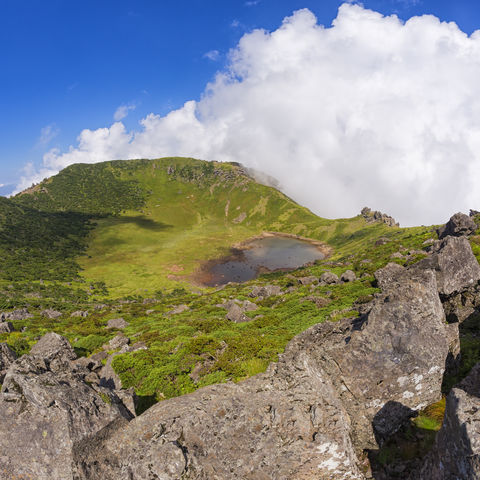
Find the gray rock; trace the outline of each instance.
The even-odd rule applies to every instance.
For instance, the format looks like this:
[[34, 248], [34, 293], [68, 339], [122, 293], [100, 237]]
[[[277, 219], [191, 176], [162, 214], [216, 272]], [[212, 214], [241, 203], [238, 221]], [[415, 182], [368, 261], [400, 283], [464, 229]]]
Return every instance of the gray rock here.
[[235, 323], [242, 323], [247, 322], [252, 320], [249, 317], [245, 315], [245, 310], [241, 307], [235, 303], [233, 303], [228, 310], [226, 316], [227, 319]]
[[392, 262], [387, 264], [386, 266], [374, 272], [374, 276], [380, 289], [388, 289], [391, 284], [401, 275], [405, 274], [405, 268], [397, 264]]
[[473, 253], [470, 245], [468, 241], [465, 237], [454, 237], [450, 236], [437, 242], [432, 247], [432, 254], [428, 257], [419, 261], [409, 268], [419, 270], [430, 269], [436, 272], [438, 290], [441, 296], [445, 297], [460, 293], [473, 286], [477, 285], [480, 279], [480, 267]]
[[127, 322], [122, 318], [114, 318], [116, 319], [112, 319], [108, 320], [107, 324], [107, 328], [123, 329], [127, 327], [130, 324]]
[[467, 236], [476, 232], [477, 226], [472, 218], [464, 214], [459, 212], [459, 213], [454, 214], [446, 224], [438, 229], [437, 228], [437, 233], [440, 240], [450, 235], [453, 236]]
[[[71, 479], [75, 478], [74, 465], [79, 450], [84, 442], [88, 443], [94, 434], [113, 430], [125, 425], [132, 416], [113, 391], [86, 383], [82, 376], [73, 372], [69, 362], [57, 363], [54, 371], [49, 360], [40, 356], [40, 349], [36, 355], [25, 355], [10, 365], [0, 392], [0, 467], [1, 477], [10, 480], [21, 478], [31, 478], [36, 480]], [[59, 352], [55, 353], [47, 349], [48, 356], [56, 358], [64, 356]], [[48, 344], [53, 345], [49, 339]]]
[[324, 284], [334, 284], [339, 283], [339, 279], [337, 275], [331, 272], [324, 272], [320, 277], [320, 282]]
[[405, 258], [403, 254], [399, 252], [394, 252], [390, 257], [390, 258], [395, 259], [401, 259]]
[[25, 320], [33, 317], [33, 315], [29, 313], [27, 308], [21, 308], [23, 309], [18, 309], [11, 312], [4, 312], [0, 314], [0, 321], [15, 320]]
[[352, 270], [348, 270], [341, 274], [340, 281], [345, 282], [352, 282], [356, 280], [356, 275]]
[[103, 349], [106, 350], [114, 350], [119, 349], [130, 343], [130, 339], [129, 338], [124, 336], [125, 335], [118, 335], [114, 337], [114, 338], [110, 340], [108, 344], [104, 345], [103, 344]]
[[253, 298], [258, 297], [262, 297], [263, 299], [267, 298], [271, 296], [276, 296], [281, 294], [282, 292], [280, 287], [276, 285], [265, 285], [263, 286], [255, 286], [249, 294], [249, 296]]
[[57, 361], [64, 362], [68, 362], [77, 358], [73, 348], [67, 339], [54, 332], [50, 332], [41, 337], [40, 340], [30, 349], [30, 355], [34, 355], [50, 362]]
[[5, 321], [4, 322], [0, 322], [0, 334], [3, 333], [9, 333], [14, 331], [14, 328], [11, 322]]
[[248, 300], [244, 300], [241, 305], [245, 312], [246, 311], [254, 311], [258, 309], [258, 306], [254, 303]]
[[73, 312], [70, 316], [73, 317], [81, 317], [85, 318], [88, 317], [89, 312], [87, 311], [79, 311], [81, 310]]
[[16, 353], [5, 343], [0, 343], [0, 384], [3, 383], [7, 369], [16, 359], [17, 357]]
[[480, 479], [480, 363], [478, 363], [464, 380], [451, 390], [446, 400], [446, 408], [444, 420], [441, 428], [437, 435], [433, 449], [426, 457], [424, 464], [417, 475], [412, 476], [418, 480], [428, 478], [435, 480]]
[[176, 307], [167, 313], [170, 315], [175, 314], [179, 314], [189, 310], [191, 309], [187, 306], [189, 305], [182, 304], [177, 306]]
[[50, 319], [56, 319], [62, 316], [62, 312], [57, 311], [53, 309], [45, 309], [40, 313], [41, 315]]
[[298, 282], [302, 285], [309, 285], [314, 283], [318, 283], [319, 280], [318, 277], [314, 276], [307, 276], [305, 277], [300, 277], [298, 278]]

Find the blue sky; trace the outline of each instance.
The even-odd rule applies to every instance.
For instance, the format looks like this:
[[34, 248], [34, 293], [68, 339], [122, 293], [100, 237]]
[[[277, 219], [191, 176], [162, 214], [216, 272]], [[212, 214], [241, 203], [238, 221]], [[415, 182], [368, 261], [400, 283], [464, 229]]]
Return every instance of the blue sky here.
[[[43, 154], [53, 148], [66, 152], [83, 129], [94, 129], [111, 126], [118, 107], [124, 105], [125, 119], [118, 111], [116, 118], [122, 120], [127, 129], [137, 129], [139, 120], [152, 112], [162, 116], [180, 107], [188, 100], [198, 100], [217, 71], [222, 70], [227, 60], [226, 53], [236, 46], [242, 36], [256, 28], [272, 31], [278, 28], [283, 18], [302, 8], [307, 8], [317, 16], [318, 23], [330, 26], [342, 2], [335, 0], [221, 0], [103, 1], [45, 0], [0, 0], [0, 183], [10, 186], [0, 188], [0, 193], [6, 194], [17, 183], [26, 164], [41, 165]], [[388, 15], [395, 13], [404, 21], [414, 15], [433, 14], [443, 20], [456, 22], [461, 30], [469, 34], [480, 26], [480, 8], [478, 1], [402, 0], [364, 0], [364, 7]]]

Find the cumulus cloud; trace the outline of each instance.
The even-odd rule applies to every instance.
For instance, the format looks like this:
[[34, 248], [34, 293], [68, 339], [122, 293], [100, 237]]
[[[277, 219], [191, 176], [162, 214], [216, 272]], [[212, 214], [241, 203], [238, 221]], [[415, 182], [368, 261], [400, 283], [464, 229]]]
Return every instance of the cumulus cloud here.
[[[468, 36], [453, 23], [443, 23], [433, 16], [414, 17], [404, 23], [395, 16], [385, 16], [356, 4], [344, 3], [331, 27], [322, 27], [310, 10], [300, 10], [287, 17], [276, 31], [255, 30], [244, 35], [230, 55], [229, 63], [206, 88], [201, 101], [187, 101], [183, 107], [164, 116], [150, 114], [142, 120], [138, 131], [129, 131], [118, 121], [109, 127], [82, 131], [77, 144], [64, 153], [54, 149], [45, 155], [41, 172], [32, 172], [36, 176], [56, 171], [74, 162], [95, 162], [117, 158], [139, 158], [181, 155], [226, 161], [237, 161], [278, 178], [285, 192], [320, 215], [330, 217], [353, 216], [365, 205], [382, 210], [396, 217], [402, 224], [441, 223], [457, 210], [480, 209], [480, 190], [476, 185], [480, 172], [480, 31]], [[31, 178], [26, 175], [20, 187], [29, 184]]]
[[127, 116], [129, 112], [135, 110], [136, 106], [136, 105], [131, 104], [129, 105], [122, 105], [117, 108], [113, 116], [114, 120], [117, 122], [123, 119]]

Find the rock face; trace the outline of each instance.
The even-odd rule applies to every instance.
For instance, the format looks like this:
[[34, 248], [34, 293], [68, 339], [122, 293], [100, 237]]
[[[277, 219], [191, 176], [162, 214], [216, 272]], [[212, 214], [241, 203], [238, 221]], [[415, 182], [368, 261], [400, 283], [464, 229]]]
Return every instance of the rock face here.
[[465, 236], [473, 234], [476, 230], [477, 226], [472, 218], [462, 213], [455, 213], [445, 225], [437, 229], [437, 233], [440, 240], [448, 236]]
[[400, 224], [396, 222], [394, 218], [390, 216], [379, 211], [372, 211], [369, 207], [364, 207], [361, 211], [361, 215], [369, 222], [381, 222], [386, 224], [392, 227], [398, 227]]
[[475, 366], [467, 377], [462, 382], [452, 389], [447, 397], [445, 415], [442, 427], [437, 435], [434, 447], [426, 459], [422, 469], [416, 478], [420, 480], [426, 478], [437, 480], [475, 479], [480, 478], [480, 363]]
[[13, 350], [5, 343], [0, 343], [0, 383], [3, 383], [5, 376], [7, 370], [10, 365], [16, 360], [17, 356]]
[[6, 480], [33, 478], [37, 480], [65, 479], [73, 479], [76, 453], [83, 441], [88, 441], [92, 435], [124, 425], [132, 416], [113, 390], [87, 384], [84, 378], [88, 371], [71, 362], [74, 353], [66, 339], [52, 333], [42, 338], [32, 350], [32, 354], [22, 356], [10, 365], [6, 374], [0, 394], [0, 477]]
[[79, 478], [91, 480], [187, 479], [339, 479], [362, 479], [357, 454], [367, 448], [372, 448], [397, 429], [416, 410], [439, 399], [442, 376], [449, 347], [445, 330], [445, 318], [438, 294], [435, 273], [431, 271], [410, 271], [404, 269], [374, 301], [369, 314], [358, 319], [316, 325], [294, 338], [276, 364], [272, 364], [266, 372], [240, 383], [211, 386], [182, 397], [157, 404], [135, 419], [122, 431], [106, 437], [93, 448], [87, 446], [78, 458]]
[[477, 284], [480, 279], [480, 267], [473, 253], [468, 240], [464, 237], [451, 237], [451, 236], [437, 242], [432, 245], [432, 254], [428, 257], [413, 265], [412, 268], [416, 270], [421, 270], [430, 269], [435, 271], [436, 275], [439, 294], [444, 298], [460, 293]]

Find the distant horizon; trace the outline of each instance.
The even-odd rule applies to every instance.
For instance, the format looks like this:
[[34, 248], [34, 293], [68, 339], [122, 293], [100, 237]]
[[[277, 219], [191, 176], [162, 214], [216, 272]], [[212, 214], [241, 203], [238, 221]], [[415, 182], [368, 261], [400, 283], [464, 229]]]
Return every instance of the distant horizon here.
[[185, 156], [221, 161], [235, 161], [279, 179], [285, 193], [321, 216], [333, 218], [354, 216], [365, 204], [394, 216], [403, 225], [440, 223], [453, 212], [480, 208], [480, 192], [476, 193], [474, 180], [480, 173], [480, 115], [478, 78], [480, 67], [474, 60], [480, 55], [480, 9], [473, 1], [443, 2], [412, 0], [374, 0], [361, 3], [334, 1], [279, 1], [267, 0], [223, 2], [216, 1], [167, 4], [122, 2], [84, 3], [79, 7], [54, 2], [40, 6], [32, 0], [23, 3], [5, 2], [1, 35], [7, 74], [0, 80], [4, 94], [0, 118], [3, 135], [0, 159], [0, 195], [8, 195], [52, 175], [68, 164], [146, 157]]

